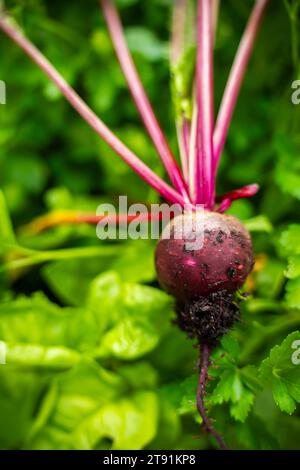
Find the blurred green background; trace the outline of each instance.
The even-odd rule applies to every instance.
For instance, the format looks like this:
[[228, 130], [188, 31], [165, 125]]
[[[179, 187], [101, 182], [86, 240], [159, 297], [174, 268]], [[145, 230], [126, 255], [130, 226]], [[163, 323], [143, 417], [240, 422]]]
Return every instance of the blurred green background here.
[[[94, 212], [101, 202], [116, 202], [118, 195], [126, 194], [131, 202], [157, 202], [158, 198], [93, 132], [69, 106], [58, 91], [27, 57], [1, 33], [0, 38], [0, 77], [7, 85], [7, 105], [0, 105], [0, 256], [0, 346], [7, 351], [6, 365], [0, 365], [0, 448], [5, 449], [210, 449], [216, 444], [201, 431], [195, 408], [197, 350], [171, 322], [174, 315], [172, 300], [157, 288], [153, 263], [154, 242], [149, 241], [131, 241], [120, 243], [101, 243], [96, 239], [94, 226], [62, 226], [37, 234], [22, 227], [36, 217], [52, 211], [66, 209]], [[231, 449], [300, 449], [300, 366], [292, 363], [293, 342], [300, 338], [300, 228], [299, 210], [300, 190], [300, 107], [291, 103], [292, 82], [299, 77], [298, 40], [300, 1], [272, 1], [263, 23], [231, 127], [218, 178], [218, 194], [256, 181], [262, 188], [254, 199], [235, 202], [230, 211], [243, 220], [253, 236], [257, 260], [256, 268], [244, 289], [251, 294], [243, 304], [242, 320], [215, 352], [207, 398], [207, 407]], [[6, 1], [6, 7], [28, 35], [87, 102], [130, 148], [163, 177], [162, 168], [131, 100], [117, 61], [97, 2], [92, 0], [64, 1]], [[118, 0], [131, 51], [160, 122], [177, 154], [168, 59], [172, 0]], [[227, 0], [222, 2], [215, 52], [215, 88], [217, 108], [239, 40], [251, 9], [252, 1]]]

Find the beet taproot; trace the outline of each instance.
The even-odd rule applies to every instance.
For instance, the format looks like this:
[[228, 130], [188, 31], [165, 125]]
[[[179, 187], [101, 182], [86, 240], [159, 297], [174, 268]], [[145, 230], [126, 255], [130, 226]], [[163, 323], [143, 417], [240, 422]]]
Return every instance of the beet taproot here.
[[[180, 302], [190, 302], [217, 292], [224, 291], [231, 294], [241, 288], [253, 267], [254, 262], [251, 237], [241, 222], [231, 216], [207, 211], [201, 213], [188, 213], [175, 217], [164, 230], [162, 236], [157, 245], [155, 257], [156, 269], [159, 283], [164, 290], [175, 297]], [[201, 247], [194, 249], [192, 240], [202, 240]], [[182, 233], [182, 237], [176, 236], [176, 230], [180, 226], [177, 233]], [[191, 227], [191, 230], [181, 230], [182, 227]]]

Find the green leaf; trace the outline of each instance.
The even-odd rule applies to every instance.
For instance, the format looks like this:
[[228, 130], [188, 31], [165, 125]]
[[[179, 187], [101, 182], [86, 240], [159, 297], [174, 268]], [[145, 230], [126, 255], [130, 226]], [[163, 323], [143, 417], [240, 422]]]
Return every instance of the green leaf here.
[[159, 420], [157, 428], [157, 432], [154, 440], [151, 441], [151, 449], [171, 449], [175, 447], [179, 440], [181, 436], [182, 429], [181, 428], [181, 421], [176, 409], [172, 405], [169, 400], [168, 396], [163, 396], [162, 393], [159, 393]]
[[239, 400], [241, 396], [242, 392], [242, 387], [241, 380], [234, 369], [223, 372], [217, 385], [213, 392], [211, 399], [212, 403], [216, 404], [220, 404], [231, 401], [235, 402]]
[[130, 27], [126, 28], [126, 37], [130, 50], [134, 53], [138, 53], [147, 60], [154, 61], [165, 59], [168, 57], [168, 47], [167, 43], [162, 42], [153, 32], [141, 26], [134, 27]]
[[154, 261], [154, 255], [155, 245], [149, 241], [136, 240], [131, 243], [128, 243], [125, 249], [114, 258], [109, 269], [118, 272], [122, 279], [131, 282], [150, 282], [154, 280], [156, 276]]
[[5, 349], [6, 366], [10, 366], [19, 367], [23, 370], [35, 368], [54, 371], [59, 371], [68, 369], [74, 366], [80, 359], [80, 355], [74, 351], [63, 347], [48, 347], [31, 344], [20, 344], [22, 343], [11, 344], [0, 341], [1, 347]]
[[39, 407], [38, 412], [32, 425], [27, 436], [27, 440], [28, 442], [32, 441], [35, 436], [45, 427], [49, 419], [57, 401], [58, 397], [58, 389], [57, 384], [54, 380], [50, 386], [42, 402]]
[[[100, 186], [109, 194], [126, 194], [129, 201], [139, 201], [144, 203], [151, 202], [159, 202], [157, 193], [152, 190], [131, 170], [126, 163], [116, 156], [114, 151], [99, 139], [97, 157], [103, 173], [103, 180]], [[149, 142], [144, 132], [139, 127], [122, 123], [124, 124], [118, 130], [118, 135], [127, 145], [131, 149], [138, 155], [143, 155], [143, 161], [159, 174], [161, 173], [161, 168], [158, 162], [155, 151], [149, 146]], [[147, 70], [146, 79], [153, 71], [153, 67], [149, 65], [150, 70]], [[96, 74], [96, 81], [99, 75], [97, 69]], [[147, 147], [147, 152], [144, 151]]]
[[38, 405], [40, 399], [47, 384], [47, 379], [41, 371], [39, 374], [29, 371], [23, 372], [20, 369], [17, 373], [14, 368], [6, 365], [0, 365], [0, 443], [1, 449], [15, 449], [20, 447], [20, 443], [24, 442], [32, 425]]
[[11, 154], [6, 166], [4, 169], [5, 177], [6, 181], [10, 182], [10, 181], [22, 188], [26, 193], [33, 194], [39, 194], [42, 189], [46, 186], [48, 169], [44, 161], [40, 159], [37, 155], [29, 153], [24, 153], [24, 151], [19, 155]]
[[286, 271], [286, 277], [288, 277], [290, 279], [294, 279], [298, 277], [300, 277], [300, 255], [295, 255], [297, 256], [293, 256], [288, 259], [288, 267]]
[[58, 375], [54, 379], [52, 384], [42, 402], [37, 416], [30, 433], [26, 448], [45, 449], [51, 449], [74, 448], [69, 434], [80, 425], [84, 419], [115, 399], [123, 390], [123, 384], [121, 379], [115, 374], [106, 370], [95, 363], [91, 362], [81, 362], [69, 371]]
[[149, 318], [154, 325], [163, 332], [165, 328], [169, 323], [172, 312], [173, 314], [174, 301], [171, 297], [161, 290], [153, 287], [129, 283], [123, 283], [123, 311], [121, 315], [133, 316], [139, 319]]
[[236, 359], [238, 359], [240, 352], [240, 347], [238, 341], [232, 335], [228, 334], [224, 336], [223, 336], [221, 340], [221, 344], [223, 349], [233, 357]]
[[230, 409], [230, 413], [231, 415], [236, 421], [245, 422], [252, 408], [254, 401], [254, 394], [249, 391], [250, 390], [244, 389], [243, 392], [241, 399], [236, 402], [231, 404]]
[[127, 396], [123, 396], [124, 390], [123, 381], [116, 375], [107, 371], [94, 363], [81, 363], [70, 371], [60, 375], [55, 381], [56, 390], [53, 398], [53, 390], [49, 390], [52, 400], [47, 396], [45, 400], [48, 407], [43, 427], [36, 432], [31, 441], [27, 443], [27, 448], [40, 449], [101, 449], [107, 439], [112, 440], [112, 449], [139, 449], [145, 446], [156, 434], [158, 419], [158, 400], [155, 393], [147, 391], [139, 391]]
[[285, 264], [275, 258], [268, 257], [264, 263], [263, 269], [255, 274], [255, 289], [256, 297], [261, 297], [266, 299], [264, 300], [275, 298], [277, 299], [280, 294], [285, 280], [284, 273]]
[[99, 357], [113, 356], [119, 359], [128, 360], [132, 360], [141, 357], [155, 348], [159, 340], [159, 336], [156, 330], [154, 329], [149, 321], [139, 321], [135, 319], [131, 319], [127, 318], [105, 334], [101, 342], [101, 345], [96, 354]]
[[282, 303], [275, 299], [263, 298], [252, 298], [247, 302], [246, 307], [247, 311], [251, 313], [257, 313], [262, 312], [262, 313], [271, 311], [282, 311]]
[[272, 388], [273, 396], [275, 403], [277, 404], [281, 411], [285, 412], [291, 415], [295, 410], [296, 408], [296, 404], [294, 400], [290, 395], [287, 388], [286, 384], [283, 381], [279, 380], [273, 380], [272, 384]]
[[254, 393], [247, 387], [242, 373], [243, 369], [240, 370], [232, 367], [221, 374], [220, 379], [208, 401], [212, 404], [217, 404], [230, 403], [230, 411], [231, 415], [235, 420], [243, 422], [245, 421], [252, 407], [254, 400]]
[[[0, 340], [4, 341], [12, 346], [20, 343], [39, 346], [50, 346], [65, 347], [79, 351], [93, 350], [99, 341], [99, 334], [97, 331], [97, 324], [92, 313], [88, 310], [71, 308], [62, 308], [52, 303], [42, 294], [35, 294], [32, 298], [22, 297], [15, 300], [2, 303], [0, 309]], [[43, 350], [41, 350], [38, 355], [43, 356]]]
[[198, 377], [195, 373], [189, 377], [181, 382], [177, 381], [163, 386], [161, 389], [161, 393], [164, 398], [167, 399], [178, 412], [180, 415], [193, 414], [197, 413], [196, 408], [196, 394], [198, 381]]
[[228, 209], [227, 214], [232, 215], [243, 221], [246, 220], [250, 219], [254, 216], [254, 212], [253, 205], [249, 199], [241, 199], [239, 200], [233, 201], [232, 206]]
[[143, 361], [122, 365], [117, 370], [119, 376], [123, 378], [128, 386], [133, 389], [152, 389], [156, 387], [158, 383], [158, 372], [149, 362]]
[[12, 247], [17, 245], [17, 244], [14, 232], [8, 210], [5, 198], [2, 191], [0, 191], [0, 254], [5, 252], [8, 247]]
[[195, 364], [198, 359], [198, 351], [191, 347], [190, 341], [183, 332], [178, 329], [174, 324], [170, 323], [169, 327], [155, 350], [151, 354], [151, 359], [155, 365], [161, 372], [166, 382], [167, 381], [174, 381], [174, 379], [177, 375], [178, 370], [182, 371], [182, 377], [188, 377], [191, 373], [191, 364]]
[[255, 393], [262, 390], [263, 386], [261, 385], [263, 385], [258, 375], [258, 370], [256, 366], [251, 365], [247, 365], [240, 369], [239, 370], [241, 376], [244, 384], [252, 391]]
[[[193, 375], [188, 378], [180, 384], [180, 401], [178, 405], [178, 411], [180, 415], [183, 415], [191, 413], [198, 413], [196, 410], [196, 395], [198, 380], [198, 376]], [[201, 417], [197, 416], [197, 419], [201, 421]]]
[[275, 176], [275, 180], [280, 187], [283, 192], [289, 194], [295, 198], [300, 199], [300, 175], [291, 169], [285, 168], [279, 166], [276, 172]]
[[84, 305], [92, 280], [100, 273], [111, 269], [118, 272], [122, 279], [133, 282], [141, 282], [150, 281], [155, 278], [153, 245], [148, 242], [143, 243], [136, 242], [120, 245], [115, 255], [107, 256], [98, 256], [93, 258], [83, 259], [71, 259], [50, 263], [43, 268], [42, 273], [44, 278], [51, 289], [63, 303], [74, 305]]
[[291, 256], [295, 255], [300, 254], [300, 246], [299, 242], [300, 238], [300, 225], [298, 224], [291, 224], [293, 225], [289, 225], [288, 229], [283, 232], [279, 240], [279, 249], [283, 256]]
[[275, 171], [275, 181], [280, 188], [282, 192], [292, 196], [295, 198], [300, 199], [300, 170], [298, 150], [297, 149], [297, 153], [294, 149], [294, 153], [287, 152], [283, 153]]
[[264, 215], [260, 215], [244, 221], [245, 226], [249, 232], [263, 232], [270, 233], [273, 231], [273, 227], [270, 221], [267, 216]]
[[293, 308], [300, 309], [300, 278], [295, 279], [291, 280], [287, 283], [286, 290], [285, 300], [288, 306], [288, 307]]
[[93, 281], [87, 303], [88, 307], [92, 309], [102, 330], [108, 330], [104, 335], [97, 353], [98, 357], [105, 357], [111, 355], [120, 359], [130, 360], [138, 358], [154, 349], [165, 332], [169, 322], [173, 303], [169, 296], [160, 290], [135, 284], [123, 283], [116, 273], [111, 272], [100, 275]]
[[54, 292], [63, 303], [71, 305], [83, 305], [89, 288], [89, 285], [93, 278], [100, 272], [104, 270], [107, 265], [107, 259], [100, 257], [96, 257], [98, 258], [82, 260], [76, 259], [71, 259], [63, 261], [54, 262], [47, 265], [42, 269], [42, 273], [43, 277], [52, 291]]
[[262, 362], [260, 368], [260, 377], [266, 382], [271, 384], [274, 400], [281, 410], [292, 415], [296, 408], [296, 402], [300, 404], [300, 382], [299, 365], [293, 363], [293, 354], [295, 351], [295, 343], [300, 340], [300, 331], [296, 331], [287, 336], [287, 337], [281, 344], [272, 348], [270, 352], [269, 357]]
[[122, 301], [122, 283], [119, 275], [113, 271], [109, 271], [98, 276], [91, 282], [86, 304], [89, 309], [93, 311], [98, 322], [99, 331], [103, 332], [107, 328], [116, 324], [120, 317], [119, 309], [119, 305]]
[[141, 449], [153, 439], [157, 431], [158, 419], [158, 399], [155, 393], [146, 391], [140, 391], [127, 398], [105, 406], [82, 422], [71, 435], [71, 440], [75, 448], [88, 450], [96, 448], [101, 440], [107, 438], [112, 440], [112, 450], [136, 450]]

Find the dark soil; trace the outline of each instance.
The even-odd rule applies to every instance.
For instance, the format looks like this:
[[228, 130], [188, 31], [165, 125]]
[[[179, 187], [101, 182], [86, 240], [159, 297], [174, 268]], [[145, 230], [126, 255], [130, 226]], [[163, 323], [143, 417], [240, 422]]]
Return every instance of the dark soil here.
[[225, 289], [208, 295], [197, 300], [182, 304], [178, 302], [176, 307], [177, 317], [176, 323], [182, 330], [186, 332], [189, 338], [196, 339], [200, 342], [204, 342], [212, 346], [216, 344], [219, 338], [227, 332], [232, 326], [235, 321], [239, 319], [239, 306], [235, 299], [235, 295], [227, 292]]

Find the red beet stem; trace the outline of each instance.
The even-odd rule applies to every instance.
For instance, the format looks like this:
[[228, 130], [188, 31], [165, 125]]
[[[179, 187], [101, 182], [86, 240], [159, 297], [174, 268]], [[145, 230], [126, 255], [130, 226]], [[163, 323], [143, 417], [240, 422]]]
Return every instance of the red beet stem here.
[[217, 119], [214, 135], [214, 158], [213, 171], [216, 175], [217, 168], [224, 145], [241, 86], [247, 67], [261, 21], [268, 2], [268, 0], [256, 0], [253, 10], [240, 43], [238, 50], [235, 57], [225, 90]]
[[153, 142], [163, 163], [173, 185], [184, 197], [187, 203], [190, 202], [186, 186], [178, 165], [167, 142], [164, 134], [161, 129], [144, 88], [125, 40], [122, 24], [113, 0], [100, 0], [105, 18], [107, 23], [112, 41], [121, 67], [129, 88], [131, 94], [144, 123], [145, 127]]
[[[180, 59], [184, 51], [185, 41], [185, 32], [187, 13], [189, 0], [175, 0], [174, 3], [173, 14], [171, 43], [170, 58], [171, 64], [176, 65]], [[177, 120], [176, 125], [177, 135], [182, 169], [185, 182], [188, 183], [189, 179], [189, 147], [190, 125], [189, 119], [183, 113]]]
[[219, 446], [223, 451], [228, 449], [222, 437], [214, 428], [209, 418], [206, 413], [204, 401], [205, 391], [208, 375], [209, 360], [210, 354], [210, 348], [206, 343], [202, 343], [200, 347], [200, 352], [201, 356], [200, 361], [200, 372], [198, 385], [196, 398], [197, 402], [197, 408], [200, 415], [203, 421], [203, 425], [205, 430], [213, 436], [216, 440]]
[[33, 44], [14, 26], [10, 20], [4, 13], [0, 11], [0, 27], [39, 67], [56, 85], [69, 102], [82, 117], [96, 132], [135, 172], [159, 193], [167, 200], [171, 202], [176, 202], [182, 205], [186, 202], [183, 196], [165, 182], [146, 165], [119, 139], [87, 105], [64, 79], [55, 68]]
[[190, 128], [189, 153], [188, 157], [189, 171], [189, 189], [191, 198], [193, 202], [196, 201], [197, 195], [199, 191], [199, 182], [201, 181], [200, 168], [198, 159], [200, 155], [201, 150], [199, 147], [199, 138], [197, 138], [198, 111], [198, 105], [195, 95], [193, 98], [193, 111], [191, 123]]
[[[196, 140], [196, 156], [195, 163], [199, 168], [200, 177], [195, 184], [195, 203], [203, 203], [207, 209], [212, 209], [214, 196], [214, 184], [212, 172], [213, 156], [213, 133], [214, 123], [213, 100], [214, 93], [213, 90], [213, 34], [212, 19], [213, 17], [211, 0], [198, 0], [197, 31], [198, 31], [197, 40], [196, 84], [196, 96], [198, 112], [197, 115]], [[197, 170], [194, 174], [197, 175]]]
[[222, 213], [229, 209], [232, 204], [232, 202], [238, 199], [248, 198], [254, 196], [259, 190], [259, 185], [257, 184], [251, 184], [238, 189], [216, 197], [216, 202], [219, 202], [220, 204], [217, 210], [217, 212]]
[[259, 185], [257, 184], [250, 184], [252, 185], [247, 185], [240, 188], [232, 191], [220, 196], [217, 196], [216, 200], [217, 202], [221, 202], [225, 199], [229, 199], [233, 201], [238, 199], [251, 197], [255, 195], [259, 190]]

